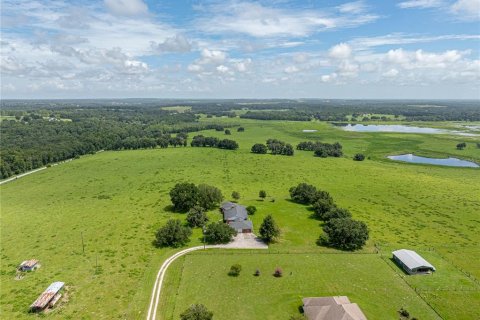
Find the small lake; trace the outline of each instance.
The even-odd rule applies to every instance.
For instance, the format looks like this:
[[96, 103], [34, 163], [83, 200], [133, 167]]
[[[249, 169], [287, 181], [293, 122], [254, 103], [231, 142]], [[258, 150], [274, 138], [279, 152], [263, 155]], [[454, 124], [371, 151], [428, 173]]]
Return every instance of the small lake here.
[[470, 136], [475, 136], [477, 135], [465, 132], [442, 129], [424, 127], [420, 127], [401, 125], [379, 125], [349, 124], [336, 124], [336, 126], [341, 126], [343, 130], [347, 131], [362, 132], [385, 132], [408, 133], [413, 133], [436, 134], [452, 134]]
[[436, 165], [456, 167], [479, 167], [479, 165], [473, 162], [468, 161], [455, 158], [431, 158], [416, 156], [412, 154], [406, 154], [402, 155], [388, 156], [389, 159], [399, 161], [413, 163], [429, 164]]
[[301, 131], [305, 133], [311, 133], [319, 131], [317, 130], [309, 129], [305, 129]]

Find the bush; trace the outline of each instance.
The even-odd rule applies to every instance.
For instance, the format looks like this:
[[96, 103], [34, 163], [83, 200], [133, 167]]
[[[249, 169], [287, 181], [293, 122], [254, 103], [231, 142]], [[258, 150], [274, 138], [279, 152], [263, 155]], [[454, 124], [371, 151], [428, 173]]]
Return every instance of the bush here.
[[369, 237], [369, 232], [367, 226], [364, 222], [359, 221], [348, 218], [336, 218], [328, 221], [326, 223], [323, 227], [324, 235], [320, 237], [320, 242], [327, 245], [340, 249], [353, 251], [362, 248], [365, 244]]
[[281, 268], [277, 267], [275, 270], [273, 275], [276, 277], [281, 277], [283, 276], [283, 272]]
[[170, 192], [170, 197], [172, 202], [174, 206], [174, 211], [181, 212], [185, 212], [194, 207], [198, 203], [199, 197], [199, 189], [194, 183], [177, 183], [174, 187]]
[[257, 144], [259, 143], [252, 145], [251, 152], [253, 153], [262, 154], [266, 154], [267, 152], [267, 147], [263, 144]]
[[464, 142], [462, 143], [460, 143], [456, 145], [457, 150], [464, 150], [462, 149], [466, 148], [466, 143]]
[[193, 228], [194, 227], [203, 227], [209, 219], [208, 218], [203, 208], [199, 206], [195, 206], [188, 212], [186, 220], [189, 226]]
[[176, 248], [182, 246], [186, 244], [190, 241], [189, 237], [191, 236], [192, 230], [188, 227], [184, 226], [180, 220], [176, 219], [170, 219], [164, 226], [157, 231], [155, 244], [160, 247], [164, 247], [168, 246]]
[[254, 276], [258, 277], [258, 275], [259, 277], [261, 273], [259, 269], [256, 269], [255, 273], [254, 271]]
[[236, 191], [233, 191], [231, 197], [232, 195], [232, 198], [236, 201], [238, 201], [240, 198], [240, 193]]
[[228, 129], [227, 129], [223, 132], [227, 135], [231, 135], [231, 131]]
[[358, 153], [354, 155], [353, 160], [358, 161], [364, 161], [365, 157], [363, 154]]
[[259, 197], [263, 200], [266, 198], [267, 194], [265, 190], [260, 190], [259, 193]]
[[233, 265], [232, 265], [228, 274], [230, 276], [232, 276], [237, 277], [240, 273], [242, 268], [240, 264], [235, 264]]
[[266, 242], [269, 243], [271, 242], [280, 235], [280, 230], [276, 223], [271, 215], [269, 215], [264, 218], [259, 230], [261, 238]]
[[255, 206], [248, 206], [246, 209], [248, 213], [248, 215], [254, 215], [257, 210]]
[[237, 132], [244, 132], [245, 131], [244, 127], [239, 127], [237, 130]]
[[180, 315], [180, 319], [183, 320], [211, 320], [213, 317], [213, 312], [209, 311], [204, 305], [200, 304], [193, 304], [186, 310]]
[[219, 222], [215, 222], [208, 225], [205, 232], [205, 239], [207, 243], [214, 244], [221, 244], [230, 242], [237, 233], [230, 226], [220, 221]]

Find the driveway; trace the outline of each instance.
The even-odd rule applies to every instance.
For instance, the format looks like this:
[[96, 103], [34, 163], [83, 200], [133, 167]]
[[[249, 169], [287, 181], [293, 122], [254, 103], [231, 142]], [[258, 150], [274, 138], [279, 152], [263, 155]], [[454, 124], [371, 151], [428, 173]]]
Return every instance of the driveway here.
[[259, 238], [252, 233], [239, 233], [235, 237], [233, 241], [227, 244], [218, 245], [214, 245], [210, 246], [210, 248], [214, 247], [217, 248], [240, 249], [268, 249], [268, 245], [266, 244]]

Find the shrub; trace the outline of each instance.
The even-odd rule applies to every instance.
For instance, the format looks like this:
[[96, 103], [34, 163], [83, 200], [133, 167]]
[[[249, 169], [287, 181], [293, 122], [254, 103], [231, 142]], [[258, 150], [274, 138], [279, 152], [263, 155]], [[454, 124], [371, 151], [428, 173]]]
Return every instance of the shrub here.
[[259, 269], [256, 269], [255, 273], [254, 271], [254, 276], [258, 277], [259, 275], [260, 277], [260, 273], [261, 274]]
[[228, 129], [227, 129], [223, 132], [227, 135], [231, 135], [231, 131]]
[[240, 272], [241, 272], [242, 268], [240, 264], [235, 264], [233, 265], [232, 265], [228, 274], [229, 276], [233, 276], [235, 277], [239, 276]]
[[193, 304], [186, 310], [180, 315], [180, 319], [183, 320], [211, 320], [213, 317], [213, 312], [209, 311], [204, 305], [200, 304]]
[[255, 206], [248, 206], [246, 209], [248, 213], [248, 215], [254, 215], [257, 210]]
[[341, 218], [351, 218], [351, 213], [346, 209], [335, 207], [333, 207], [322, 216], [322, 220], [324, 221], [328, 221], [332, 219]]
[[323, 227], [324, 234], [320, 238], [320, 243], [324, 244], [344, 250], [348, 250], [353, 251], [362, 248], [365, 244], [369, 237], [369, 232], [367, 226], [364, 222], [355, 220], [348, 218], [335, 218], [327, 221]]
[[204, 226], [209, 219], [208, 218], [203, 208], [199, 206], [195, 206], [188, 212], [186, 220], [189, 226], [193, 228], [194, 227], [200, 227]]
[[237, 130], [237, 132], [244, 132], [245, 131], [244, 127], [239, 127]]
[[365, 157], [363, 154], [358, 153], [354, 155], [353, 160], [358, 161], [364, 161]]
[[267, 194], [265, 190], [260, 190], [259, 193], [259, 197], [263, 200], [266, 198]]
[[213, 244], [218, 244], [227, 243], [232, 240], [234, 235], [236, 235], [236, 231], [226, 224], [220, 221], [209, 224], [206, 228], [205, 234], [205, 238], [206, 242]]
[[236, 191], [233, 191], [231, 197], [232, 195], [232, 198], [236, 201], [238, 201], [240, 198], [240, 193]]
[[281, 268], [277, 267], [275, 270], [273, 275], [276, 277], [281, 277], [283, 276], [283, 272]]
[[462, 149], [466, 148], [466, 143], [464, 142], [462, 143], [460, 143], [456, 145], [457, 150], [464, 150]]
[[170, 246], [173, 247], [179, 247], [184, 245], [189, 242], [189, 238], [193, 231], [188, 227], [184, 226], [180, 220], [176, 219], [170, 219], [164, 226], [157, 231], [155, 244], [160, 247]]
[[269, 215], [264, 218], [259, 230], [261, 238], [266, 242], [269, 243], [271, 242], [280, 235], [280, 230], [276, 223], [271, 215]]

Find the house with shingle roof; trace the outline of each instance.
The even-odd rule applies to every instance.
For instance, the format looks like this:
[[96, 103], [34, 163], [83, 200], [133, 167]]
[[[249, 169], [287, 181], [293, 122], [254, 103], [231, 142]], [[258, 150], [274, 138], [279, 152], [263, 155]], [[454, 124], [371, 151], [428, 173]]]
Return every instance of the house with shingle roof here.
[[234, 203], [230, 202], [226, 202], [221, 205], [220, 210], [223, 215], [223, 221], [233, 228], [238, 233], [251, 233], [253, 229], [253, 225], [252, 221], [248, 219], [248, 213], [245, 207], [241, 205]]
[[355, 303], [351, 303], [347, 296], [334, 296], [332, 297], [311, 297], [302, 299], [304, 314], [308, 320], [367, 320], [366, 316], [364, 315], [359, 306]]

